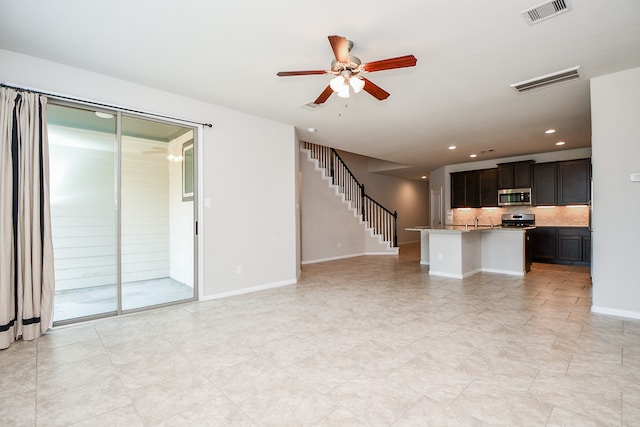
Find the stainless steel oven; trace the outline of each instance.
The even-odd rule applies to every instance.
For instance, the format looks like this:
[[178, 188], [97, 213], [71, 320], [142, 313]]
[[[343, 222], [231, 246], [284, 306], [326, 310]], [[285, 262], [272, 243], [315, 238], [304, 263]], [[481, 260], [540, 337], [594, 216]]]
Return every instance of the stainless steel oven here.
[[531, 205], [531, 188], [521, 188], [517, 189], [508, 189], [498, 190], [498, 202], [499, 206], [522, 205]]

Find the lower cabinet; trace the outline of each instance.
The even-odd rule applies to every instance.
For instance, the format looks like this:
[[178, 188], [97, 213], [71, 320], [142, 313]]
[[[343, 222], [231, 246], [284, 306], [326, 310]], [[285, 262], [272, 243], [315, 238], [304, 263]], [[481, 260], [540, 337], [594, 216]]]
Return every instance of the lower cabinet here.
[[589, 229], [585, 227], [537, 227], [533, 232], [533, 262], [565, 264], [586, 265], [590, 263], [591, 242]]
[[533, 231], [532, 235], [533, 241], [533, 262], [553, 262], [557, 257], [556, 253], [557, 241], [557, 227], [536, 227]]

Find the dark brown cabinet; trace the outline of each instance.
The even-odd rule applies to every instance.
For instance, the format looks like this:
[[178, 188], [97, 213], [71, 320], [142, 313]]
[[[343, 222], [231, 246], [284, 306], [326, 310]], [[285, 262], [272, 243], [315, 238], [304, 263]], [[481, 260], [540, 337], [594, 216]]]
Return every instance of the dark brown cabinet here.
[[570, 161], [558, 162], [558, 205], [573, 205], [588, 204], [590, 199], [591, 164], [590, 159], [571, 160]]
[[532, 167], [533, 161], [521, 161], [523, 162], [518, 162], [498, 164], [498, 189], [532, 188], [531, 176], [532, 174]]
[[463, 172], [451, 173], [451, 208], [459, 208], [480, 207], [480, 178], [479, 171], [467, 171]]
[[533, 232], [533, 261], [545, 263], [587, 265], [590, 263], [590, 232], [588, 228], [584, 227], [537, 227]]
[[558, 237], [558, 259], [560, 262], [579, 263], [589, 262], [590, 258], [590, 232], [588, 228], [576, 227], [558, 227], [557, 233]]
[[466, 207], [466, 178], [465, 173], [451, 173], [451, 207], [454, 208]]
[[494, 207], [498, 206], [497, 199], [497, 169], [491, 169], [451, 173], [451, 208], [467, 208]]
[[553, 206], [557, 205], [557, 162], [551, 163], [542, 163], [533, 165], [532, 205], [540, 206]]
[[466, 173], [466, 207], [476, 208], [480, 207], [480, 178], [479, 171], [470, 171]]
[[497, 178], [498, 174], [497, 167], [492, 169], [487, 169], [479, 171], [480, 193], [480, 198], [479, 202], [481, 207], [498, 207], [498, 202], [497, 194], [498, 188], [498, 183]]
[[589, 231], [589, 235], [585, 236], [582, 237], [582, 261], [589, 263], [591, 262], [591, 240], [590, 233]]
[[499, 189], [532, 188], [531, 203], [536, 206], [577, 205], [588, 204], [590, 200], [591, 166], [590, 158], [558, 162], [538, 163], [531, 161], [525, 161], [499, 164], [497, 168], [471, 171], [456, 172], [451, 174], [451, 208], [460, 208], [498, 207], [497, 193]]
[[556, 253], [557, 239], [556, 235], [557, 231], [556, 227], [538, 227], [533, 230], [532, 236], [533, 240], [533, 262], [553, 262], [556, 258]]

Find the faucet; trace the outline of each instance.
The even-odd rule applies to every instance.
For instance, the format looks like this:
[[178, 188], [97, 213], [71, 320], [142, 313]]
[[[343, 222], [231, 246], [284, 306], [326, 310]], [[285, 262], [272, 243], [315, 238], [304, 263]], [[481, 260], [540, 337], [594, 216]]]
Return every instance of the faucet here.
[[479, 220], [477, 216], [476, 216], [474, 220], [474, 228], [476, 228], [477, 229], [479, 224]]
[[492, 229], [494, 226], [491, 216], [489, 216], [490, 226]]

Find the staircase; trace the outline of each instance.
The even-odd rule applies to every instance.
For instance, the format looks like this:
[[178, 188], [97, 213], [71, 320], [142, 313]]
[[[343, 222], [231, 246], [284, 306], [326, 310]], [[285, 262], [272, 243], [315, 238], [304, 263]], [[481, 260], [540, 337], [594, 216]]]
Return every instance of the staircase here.
[[324, 178], [329, 180], [331, 186], [335, 188], [337, 194], [341, 196], [347, 205], [360, 219], [369, 233], [374, 237], [378, 238], [380, 242], [386, 246], [386, 253], [398, 253], [397, 236], [397, 212], [392, 212], [366, 194], [364, 185], [359, 183], [342, 159], [334, 149], [302, 141], [300, 149], [307, 153], [308, 160], [314, 162], [317, 169], [321, 170]]

